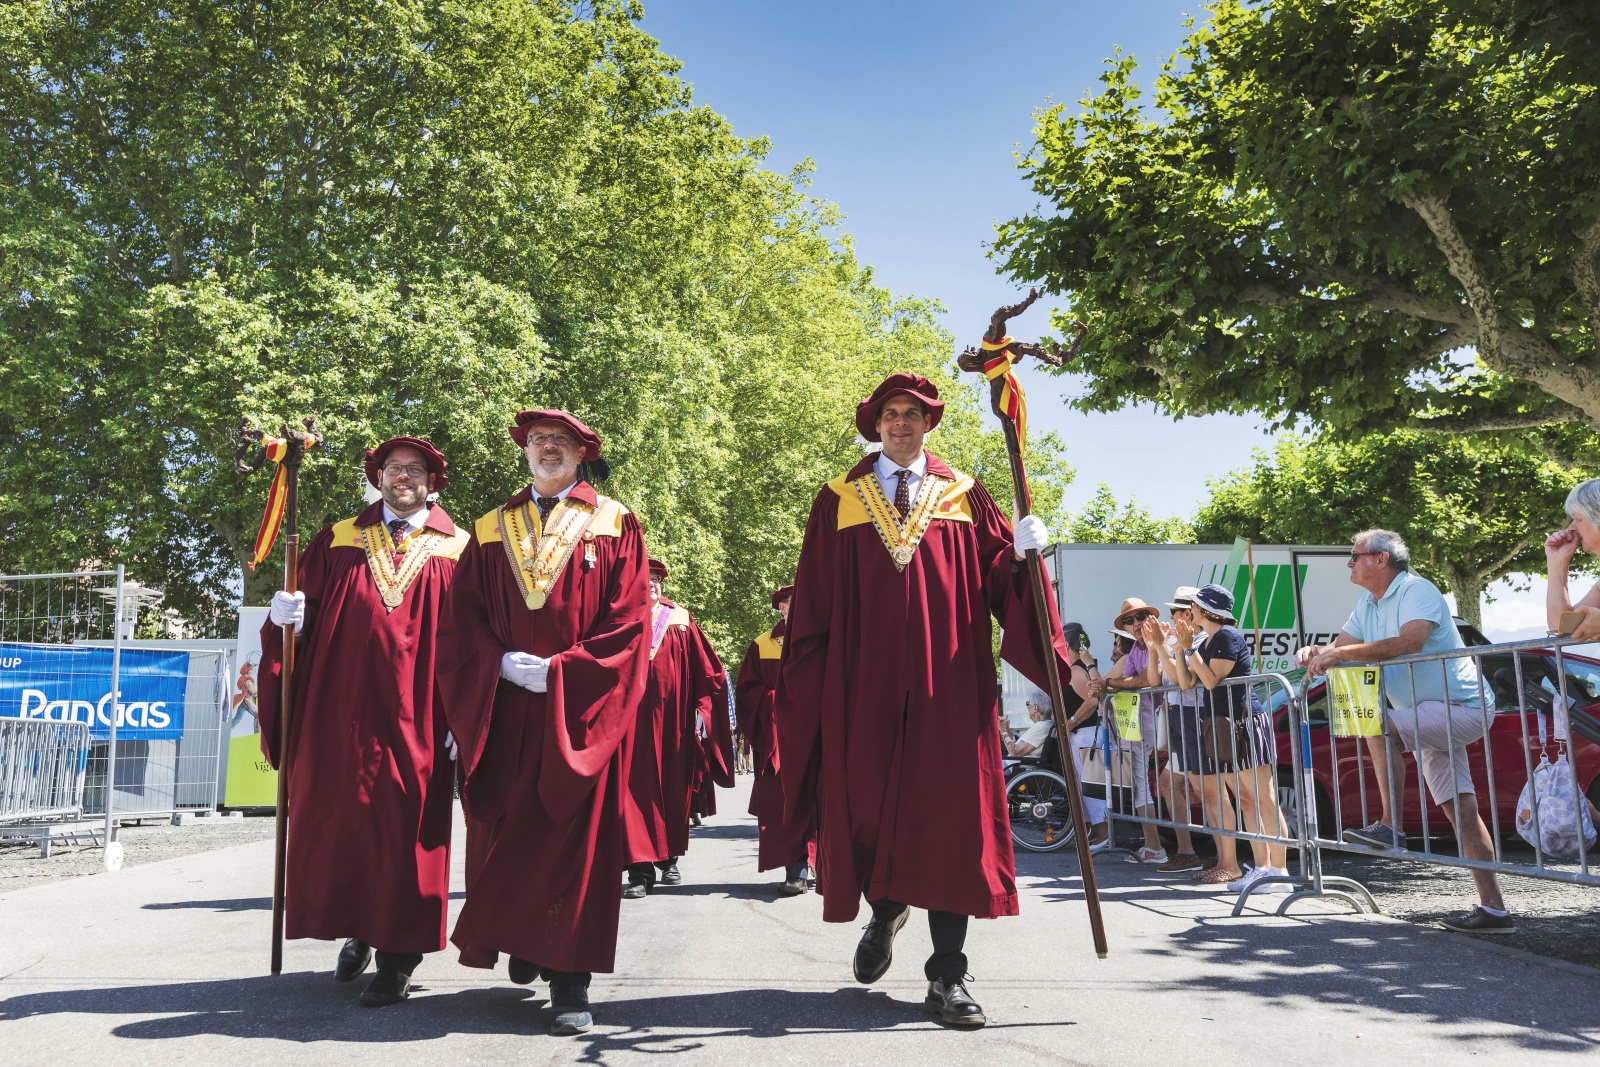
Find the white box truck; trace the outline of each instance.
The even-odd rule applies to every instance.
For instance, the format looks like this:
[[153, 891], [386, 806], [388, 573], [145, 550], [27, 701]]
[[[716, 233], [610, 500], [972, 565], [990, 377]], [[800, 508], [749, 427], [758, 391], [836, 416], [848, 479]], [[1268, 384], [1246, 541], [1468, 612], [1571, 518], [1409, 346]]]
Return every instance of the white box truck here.
[[[1295, 649], [1305, 644], [1330, 642], [1348, 618], [1361, 591], [1348, 580], [1349, 546], [1303, 546], [1257, 545], [1248, 551], [1241, 545], [1171, 545], [1057, 544], [1044, 550], [1046, 569], [1051, 578], [1062, 622], [1082, 623], [1103, 669], [1109, 669], [1113, 623], [1124, 599], [1135, 597], [1161, 609], [1163, 619], [1171, 617], [1165, 606], [1178, 586], [1217, 583], [1233, 591], [1239, 626], [1256, 652], [1256, 672], [1292, 670]], [[1024, 700], [1033, 686], [1008, 664], [1003, 664], [1003, 711], [1016, 726], [1025, 722]]]

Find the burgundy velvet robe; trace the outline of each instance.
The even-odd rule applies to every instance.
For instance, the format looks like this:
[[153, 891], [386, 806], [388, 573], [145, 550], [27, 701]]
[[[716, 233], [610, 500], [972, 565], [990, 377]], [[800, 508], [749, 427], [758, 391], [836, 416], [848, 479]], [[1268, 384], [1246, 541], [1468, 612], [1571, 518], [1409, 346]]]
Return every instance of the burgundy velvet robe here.
[[[359, 538], [359, 528], [382, 524], [382, 503], [375, 503], [355, 519], [324, 528], [309, 543], [301, 559], [300, 584], [306, 596], [307, 620], [297, 641], [294, 703], [291, 717], [285, 932], [288, 938], [358, 938], [390, 952], [429, 952], [443, 949], [448, 905], [454, 768], [447, 755], [445, 722], [435, 705], [436, 629], [465, 540], [441, 506], [432, 506], [424, 526], [446, 536], [392, 612], [386, 610]], [[263, 753], [278, 768], [278, 714], [281, 696], [282, 630], [269, 619], [262, 629], [259, 704]]]
[[816, 829], [813, 821], [786, 821], [777, 734], [773, 714], [786, 623], [780, 621], [764, 638], [751, 643], [741, 665], [736, 686], [736, 704], [740, 731], [749, 743], [754, 776], [748, 812], [757, 818], [759, 835], [758, 870], [762, 871], [804, 863], [812, 866], [816, 855]]
[[659, 605], [670, 620], [650, 662], [643, 701], [639, 704], [631, 746], [623, 818], [629, 863], [656, 862], [683, 855], [688, 847], [690, 807], [703, 754], [698, 734], [702, 732], [714, 700], [723, 693], [723, 666], [688, 613], [664, 598]]
[[[467, 898], [451, 937], [467, 966], [493, 967], [499, 951], [560, 972], [613, 970], [624, 857], [621, 821], [624, 762], [648, 663], [647, 553], [636, 517], [622, 509], [610, 532], [600, 532], [600, 515], [591, 527], [595, 564], [587, 567], [581, 543], [538, 611], [527, 608], [490, 513], [478, 521], [458, 571], [450, 609], [441, 631], [440, 696], [460, 750], [467, 829]], [[551, 659], [546, 693], [535, 693], [500, 679], [501, 656], [515, 650]], [[568, 495], [594, 503], [595, 490], [582, 481]], [[526, 487], [507, 503], [514, 508], [529, 499]]]
[[[787, 819], [819, 818], [818, 868], [826, 922], [852, 921], [863, 897], [982, 917], [1017, 914], [1017, 894], [1001, 763], [997, 673], [991, 650], [991, 613], [1003, 626], [1002, 656], [1036, 684], [1044, 681], [1028, 575], [1014, 559], [1010, 526], [982, 485], [972, 480], [963, 500], [947, 495], [906, 569], [900, 573], [846, 480], [871, 474], [874, 454], [817, 494], [803, 542], [775, 706]], [[1070, 677], [1054, 603], [1047, 606], [1061, 679]], [[929, 454], [928, 473], [969, 481]]]

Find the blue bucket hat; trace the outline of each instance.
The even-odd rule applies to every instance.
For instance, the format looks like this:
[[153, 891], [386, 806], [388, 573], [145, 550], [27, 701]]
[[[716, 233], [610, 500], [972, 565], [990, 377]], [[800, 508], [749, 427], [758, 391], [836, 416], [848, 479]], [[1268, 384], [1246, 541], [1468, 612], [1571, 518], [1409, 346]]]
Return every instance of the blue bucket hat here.
[[1233, 614], [1234, 597], [1227, 589], [1220, 585], [1212, 583], [1201, 587], [1193, 596], [1193, 604], [1213, 615], [1223, 617], [1227, 623], [1232, 624], [1238, 622]]

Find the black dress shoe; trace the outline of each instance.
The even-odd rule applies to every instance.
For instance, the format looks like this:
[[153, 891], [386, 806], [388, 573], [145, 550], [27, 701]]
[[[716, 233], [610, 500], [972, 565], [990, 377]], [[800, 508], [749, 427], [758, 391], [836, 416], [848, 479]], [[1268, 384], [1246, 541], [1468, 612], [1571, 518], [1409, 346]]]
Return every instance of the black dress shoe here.
[[807, 890], [807, 881], [803, 878], [785, 880], [779, 887], [777, 891], [780, 897], [790, 897], [804, 894]]
[[943, 979], [930, 982], [924, 1005], [931, 1011], [936, 1012], [944, 1023], [952, 1026], [977, 1028], [984, 1026], [987, 1020], [983, 1010], [970, 995], [962, 979]]
[[514, 984], [523, 985], [528, 985], [534, 982], [539, 976], [539, 968], [531, 962], [515, 957], [508, 957], [508, 977]]
[[400, 970], [391, 968], [380, 968], [358, 999], [362, 1005], [374, 1007], [394, 1004], [409, 998], [410, 976]]
[[622, 890], [622, 899], [637, 899], [645, 897], [648, 893], [650, 888], [648, 884], [641, 882], [634, 882], [630, 881]]
[[702, 825], [702, 821], [700, 815], [691, 815], [690, 824], [693, 827], [698, 827]]
[[855, 978], [863, 984], [872, 984], [886, 973], [891, 964], [894, 938], [907, 921], [910, 909], [906, 907], [895, 917], [887, 922], [881, 921], [875, 916], [867, 926], [856, 950], [853, 967]]
[[338, 982], [351, 982], [364, 971], [372, 959], [373, 950], [370, 944], [355, 938], [346, 940], [339, 954], [334, 976]]
[[681, 884], [682, 876], [675, 858], [665, 867], [660, 869], [660, 880], [663, 885], [672, 886]]
[[570, 1036], [588, 1031], [593, 1023], [589, 1002], [587, 985], [569, 981], [557, 976], [551, 979], [551, 1007], [555, 1013], [550, 1032], [557, 1036]]

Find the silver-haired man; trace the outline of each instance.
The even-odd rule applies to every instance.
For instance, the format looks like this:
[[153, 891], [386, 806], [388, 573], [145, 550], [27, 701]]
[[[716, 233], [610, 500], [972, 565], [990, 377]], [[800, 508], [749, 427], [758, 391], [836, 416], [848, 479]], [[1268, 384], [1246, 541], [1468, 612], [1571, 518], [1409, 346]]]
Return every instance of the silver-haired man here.
[[[1405, 786], [1403, 773], [1390, 780], [1388, 737], [1396, 737], [1417, 759], [1430, 794], [1452, 824], [1467, 858], [1490, 860], [1495, 855], [1489, 833], [1479, 812], [1465, 746], [1484, 737], [1493, 694], [1482, 684], [1476, 662], [1465, 655], [1414, 672], [1406, 665], [1384, 667], [1384, 687], [1389, 705], [1385, 718], [1387, 736], [1367, 737], [1381, 798], [1382, 818], [1371, 826], [1343, 833], [1346, 841], [1389, 850], [1401, 850], [1406, 842], [1401, 824]], [[1366, 590], [1333, 645], [1300, 649], [1296, 660], [1316, 676], [1342, 662], [1373, 663], [1420, 652], [1440, 652], [1465, 648], [1445, 599], [1435, 585], [1410, 570], [1410, 552], [1398, 533], [1374, 529], [1355, 535], [1349, 561], [1352, 582]], [[1473, 870], [1480, 906], [1460, 919], [1441, 920], [1444, 929], [1481, 934], [1508, 933], [1515, 929], [1492, 871]]]

